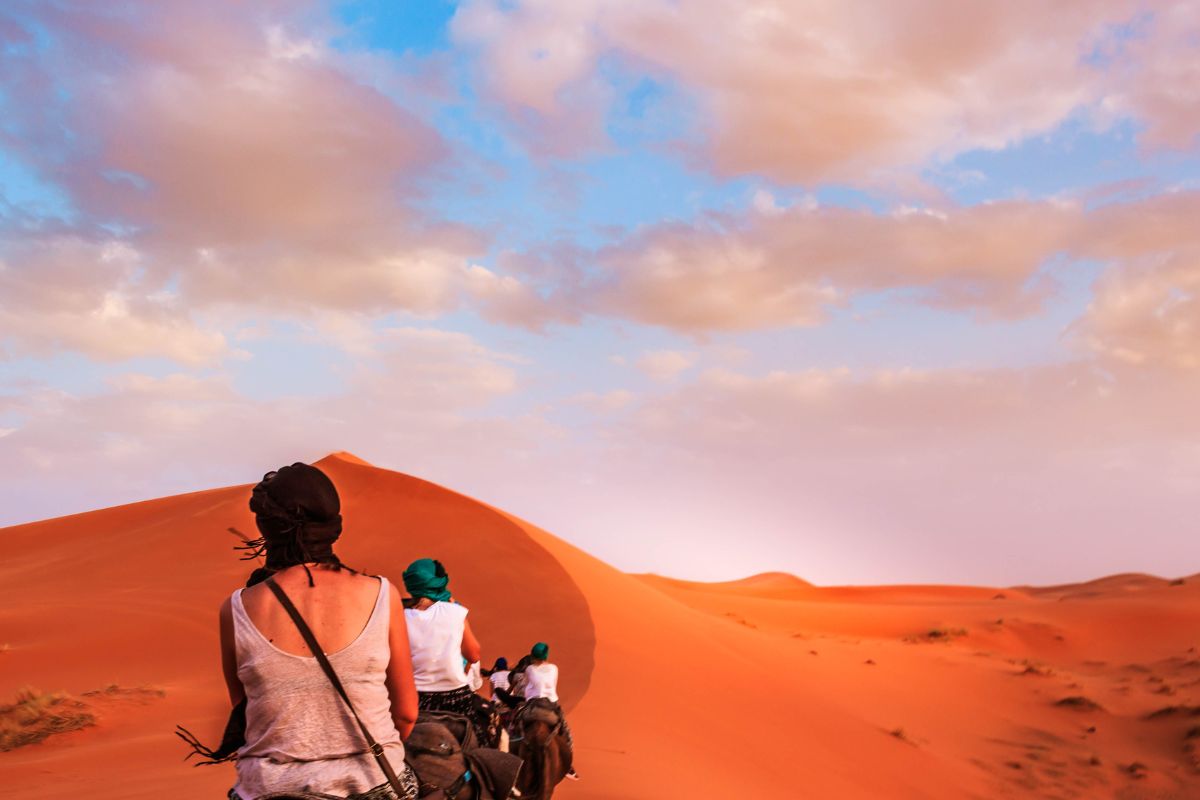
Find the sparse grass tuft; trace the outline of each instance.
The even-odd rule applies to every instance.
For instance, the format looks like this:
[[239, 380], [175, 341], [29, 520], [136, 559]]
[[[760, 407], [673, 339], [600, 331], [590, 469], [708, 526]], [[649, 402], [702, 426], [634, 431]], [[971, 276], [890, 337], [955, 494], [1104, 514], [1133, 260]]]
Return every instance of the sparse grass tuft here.
[[127, 700], [144, 701], [156, 698], [166, 697], [165, 691], [159, 688], [145, 686], [129, 688], [125, 688], [115, 683], [111, 683], [101, 689], [91, 690], [83, 693], [84, 697], [93, 698], [97, 697], [116, 698]]
[[911, 643], [934, 642], [946, 642], [956, 638], [966, 636], [968, 632], [965, 628], [932, 628], [923, 633], [904, 637], [903, 641]]
[[1068, 696], [1057, 701], [1055, 705], [1059, 707], [1068, 708], [1081, 711], [1093, 711], [1102, 710], [1102, 707], [1094, 701], [1084, 696]]
[[1146, 719], [1151, 720], [1177, 716], [1188, 717], [1195, 717], [1200, 716], [1200, 706], [1178, 705], [1172, 705], [1158, 709], [1146, 715]]
[[1043, 677], [1054, 675], [1053, 670], [1036, 665], [1031, 663], [1024, 660], [1025, 668], [1017, 675]]
[[29, 687], [19, 690], [14, 704], [0, 706], [0, 751], [8, 751], [22, 746], [39, 742], [55, 734], [81, 729], [95, 724], [95, 718], [86, 705], [63, 692], [45, 692]]

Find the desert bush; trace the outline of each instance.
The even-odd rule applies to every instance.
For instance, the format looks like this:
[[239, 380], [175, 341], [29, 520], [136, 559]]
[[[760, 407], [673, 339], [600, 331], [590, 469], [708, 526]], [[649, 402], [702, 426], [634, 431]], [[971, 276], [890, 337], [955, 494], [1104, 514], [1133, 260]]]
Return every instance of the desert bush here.
[[14, 703], [0, 707], [0, 751], [8, 751], [22, 746], [39, 742], [55, 734], [81, 729], [95, 724], [95, 718], [86, 705], [63, 692], [45, 692], [29, 687], [19, 690]]

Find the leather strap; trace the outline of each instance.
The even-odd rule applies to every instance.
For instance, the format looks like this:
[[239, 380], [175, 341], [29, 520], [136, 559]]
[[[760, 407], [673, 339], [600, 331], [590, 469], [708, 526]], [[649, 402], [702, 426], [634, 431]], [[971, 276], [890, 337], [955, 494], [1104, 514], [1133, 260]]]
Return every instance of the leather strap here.
[[320, 645], [298, 610], [284, 591], [272, 578], [268, 578], [265, 583], [288, 613], [312, 653], [319, 663], [336, 692], [342, 699], [357, 723], [369, 748], [398, 798], [405, 798], [405, 791], [386, 756], [383, 748], [374, 738], [359, 716], [341, 682]]

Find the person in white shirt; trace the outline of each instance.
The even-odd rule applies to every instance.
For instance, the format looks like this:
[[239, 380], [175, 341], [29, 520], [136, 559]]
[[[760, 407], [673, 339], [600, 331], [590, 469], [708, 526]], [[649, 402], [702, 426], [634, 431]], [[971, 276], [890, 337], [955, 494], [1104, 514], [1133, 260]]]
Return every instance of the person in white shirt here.
[[498, 657], [495, 662], [491, 670], [485, 670], [483, 674], [487, 675], [494, 688], [508, 689], [510, 687], [508, 662], [505, 657]]
[[[531, 648], [529, 665], [524, 669], [525, 678], [524, 693], [527, 702], [541, 697], [553, 703], [561, 721], [562, 733], [573, 752], [573, 738], [564, 713], [559, 704], [557, 689], [559, 671], [557, 665], [548, 662], [549, 648], [545, 642], [539, 642]], [[580, 778], [573, 766], [566, 776], [576, 781]]]
[[403, 573], [404, 584], [411, 597], [405, 604], [404, 612], [413, 667], [413, 679], [417, 689], [419, 710], [447, 711], [466, 715], [474, 723], [481, 742], [489, 743], [488, 725], [480, 718], [465, 665], [479, 661], [481, 648], [467, 621], [468, 609], [454, 601], [448, 588], [448, 573], [439, 561], [427, 558], [414, 561]]
[[531, 663], [526, 668], [525, 696], [527, 700], [537, 698], [545, 698], [554, 703], [558, 703], [557, 685], [558, 679], [558, 666], [548, 662], [548, 645], [539, 642], [531, 649]]
[[483, 670], [483, 674], [487, 677], [491, 687], [492, 696], [503, 702], [511, 708], [518, 704], [521, 698], [513, 698], [509, 692], [510, 688], [509, 671], [506, 658], [498, 656], [491, 670]]

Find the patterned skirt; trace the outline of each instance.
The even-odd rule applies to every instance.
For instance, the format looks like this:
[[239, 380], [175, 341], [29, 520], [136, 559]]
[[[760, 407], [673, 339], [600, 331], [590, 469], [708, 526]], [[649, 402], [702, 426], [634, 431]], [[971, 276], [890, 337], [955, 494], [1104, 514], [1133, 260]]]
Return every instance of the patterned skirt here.
[[464, 686], [452, 690], [437, 692], [418, 692], [418, 706], [420, 711], [442, 711], [460, 714], [467, 717], [475, 731], [480, 746], [496, 748], [499, 738], [499, 715], [493, 704], [471, 691], [469, 687]]

